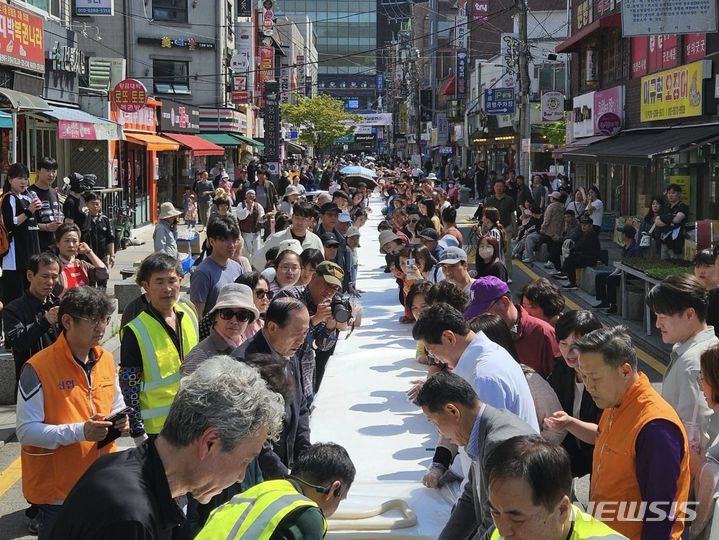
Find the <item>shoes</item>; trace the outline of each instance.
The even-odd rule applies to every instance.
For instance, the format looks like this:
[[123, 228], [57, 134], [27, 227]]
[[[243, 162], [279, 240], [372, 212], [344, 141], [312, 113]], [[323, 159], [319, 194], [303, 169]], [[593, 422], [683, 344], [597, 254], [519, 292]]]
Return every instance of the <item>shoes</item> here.
[[546, 262], [543, 264], [544, 268], [549, 269], [554, 268], [554, 263], [553, 263], [550, 261]]
[[552, 274], [552, 277], [558, 280], [568, 280], [568, 276], [566, 274], [560, 273], [554, 273], [556, 274]]
[[522, 263], [527, 264], [531, 264], [535, 261], [533, 259], [529, 258], [524, 258], [526, 259], [522, 259]]
[[577, 290], [578, 288], [579, 287], [575, 284], [569, 283], [567, 285], [563, 285], [562, 288], [564, 290]]

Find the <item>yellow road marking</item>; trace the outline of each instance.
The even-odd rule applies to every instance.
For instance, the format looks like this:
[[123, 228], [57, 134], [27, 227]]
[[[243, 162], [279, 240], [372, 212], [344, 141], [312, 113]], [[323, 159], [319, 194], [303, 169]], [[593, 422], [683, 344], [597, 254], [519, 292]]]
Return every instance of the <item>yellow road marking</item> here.
[[[664, 364], [638, 347], [634, 346], [638, 357], [643, 362], [649, 366], [655, 371], [663, 376], [666, 372], [667, 368]], [[537, 280], [540, 276], [526, 265], [520, 261], [513, 261], [512, 264], [518, 268], [533, 280]], [[574, 302], [565, 298], [565, 303], [570, 309], [575, 310], [585, 309]]]
[[11, 463], [4, 471], [0, 472], [0, 497], [21, 478], [21, 458], [19, 457]]

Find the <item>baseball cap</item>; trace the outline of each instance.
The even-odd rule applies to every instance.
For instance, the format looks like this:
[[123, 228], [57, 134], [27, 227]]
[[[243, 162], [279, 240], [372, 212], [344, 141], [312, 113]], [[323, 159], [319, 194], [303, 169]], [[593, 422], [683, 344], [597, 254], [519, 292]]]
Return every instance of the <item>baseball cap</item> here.
[[360, 230], [356, 227], [353, 226], [349, 227], [345, 236], [347, 238], [355, 236], [360, 236]]
[[486, 312], [493, 303], [509, 292], [509, 287], [504, 281], [494, 276], [485, 276], [475, 280], [471, 287], [471, 300], [464, 314], [464, 318], [471, 318], [481, 315]]
[[338, 217], [338, 221], [342, 223], [351, 223], [352, 219], [348, 211], [341, 211]]
[[292, 251], [299, 255], [302, 253], [303, 249], [301, 244], [298, 240], [294, 239], [288, 239], [281, 241], [278, 247], [278, 254], [288, 250]]
[[344, 272], [340, 266], [330, 261], [324, 261], [316, 267], [315, 271], [317, 275], [322, 277], [328, 284], [335, 285], [339, 287], [342, 287], [344, 276]]
[[432, 228], [425, 228], [427, 229], [423, 229], [419, 235], [420, 238], [428, 240], [437, 241], [438, 239], [438, 235], [436, 229]]
[[395, 233], [390, 230], [383, 230], [379, 236], [379, 240], [380, 250], [382, 250], [384, 245], [390, 242], [395, 241], [400, 239]]
[[340, 244], [335, 234], [331, 232], [325, 232], [320, 237], [321, 241], [324, 247], [336, 247]]
[[442, 237], [438, 242], [438, 246], [443, 250], [445, 250], [450, 247], [459, 247], [459, 242], [454, 236], [447, 234]]
[[555, 191], [550, 194], [550, 198], [558, 200], [562, 199], [561, 198], [561, 194], [559, 191]]
[[336, 197], [344, 198], [345, 199], [349, 201], [350, 199], [349, 195], [344, 191], [342, 190], [338, 190], [333, 193], [333, 198]]
[[439, 264], [454, 264], [467, 261], [467, 256], [466, 252], [462, 249], [458, 247], [450, 246], [444, 250], [440, 256]]
[[341, 211], [340, 210], [337, 204], [330, 202], [323, 204], [320, 209], [320, 213], [324, 214], [327, 213], [331, 212], [335, 212], [339, 213]]

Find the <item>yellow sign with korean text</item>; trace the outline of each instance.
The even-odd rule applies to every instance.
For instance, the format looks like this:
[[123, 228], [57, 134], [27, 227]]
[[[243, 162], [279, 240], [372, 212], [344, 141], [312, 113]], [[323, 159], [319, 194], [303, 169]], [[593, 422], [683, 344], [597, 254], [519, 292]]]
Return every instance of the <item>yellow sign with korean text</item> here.
[[641, 100], [640, 113], [642, 122], [647, 122], [687, 117], [698, 116], [702, 115], [703, 101], [704, 60], [662, 71], [641, 78]]
[[682, 189], [681, 194], [681, 201], [688, 205], [691, 204], [691, 177], [688, 175], [671, 175], [669, 179], [670, 179], [670, 183], [679, 185]]

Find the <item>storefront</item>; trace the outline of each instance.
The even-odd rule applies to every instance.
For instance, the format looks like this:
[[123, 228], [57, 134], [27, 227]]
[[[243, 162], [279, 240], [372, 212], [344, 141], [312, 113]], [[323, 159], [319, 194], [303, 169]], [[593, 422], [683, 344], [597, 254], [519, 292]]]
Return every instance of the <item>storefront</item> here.
[[113, 103], [111, 115], [122, 125], [126, 140], [111, 145], [111, 154], [113, 158], [113, 169], [117, 172], [112, 185], [118, 185], [125, 190], [125, 200], [135, 208], [135, 226], [156, 221], [158, 205], [158, 180], [160, 176], [160, 154], [170, 152], [176, 152], [180, 147], [179, 143], [171, 139], [158, 135], [156, 129], [156, 110], [161, 104], [160, 100], [148, 99], [146, 104], [136, 112], [125, 112], [118, 109]]
[[[208, 156], [208, 168], [214, 166], [219, 160], [224, 160], [225, 168], [229, 175], [231, 180], [234, 180], [236, 171], [241, 167], [246, 166], [261, 143], [246, 136], [250, 133], [248, 118], [252, 115], [239, 110], [225, 108], [208, 108], [200, 107], [200, 137], [225, 148], [225, 156]], [[257, 145], [252, 144], [247, 140], [254, 141]]]
[[194, 106], [179, 103], [163, 98], [159, 116], [160, 132], [166, 137], [178, 143], [180, 147], [177, 152], [163, 152], [159, 154], [160, 163], [159, 167], [160, 175], [158, 179], [158, 198], [159, 202], [171, 201], [177, 206], [182, 206], [182, 199], [185, 186], [191, 186], [198, 172], [209, 169], [208, 162], [208, 156], [225, 156], [225, 148], [197, 136], [199, 132], [199, 109]]

